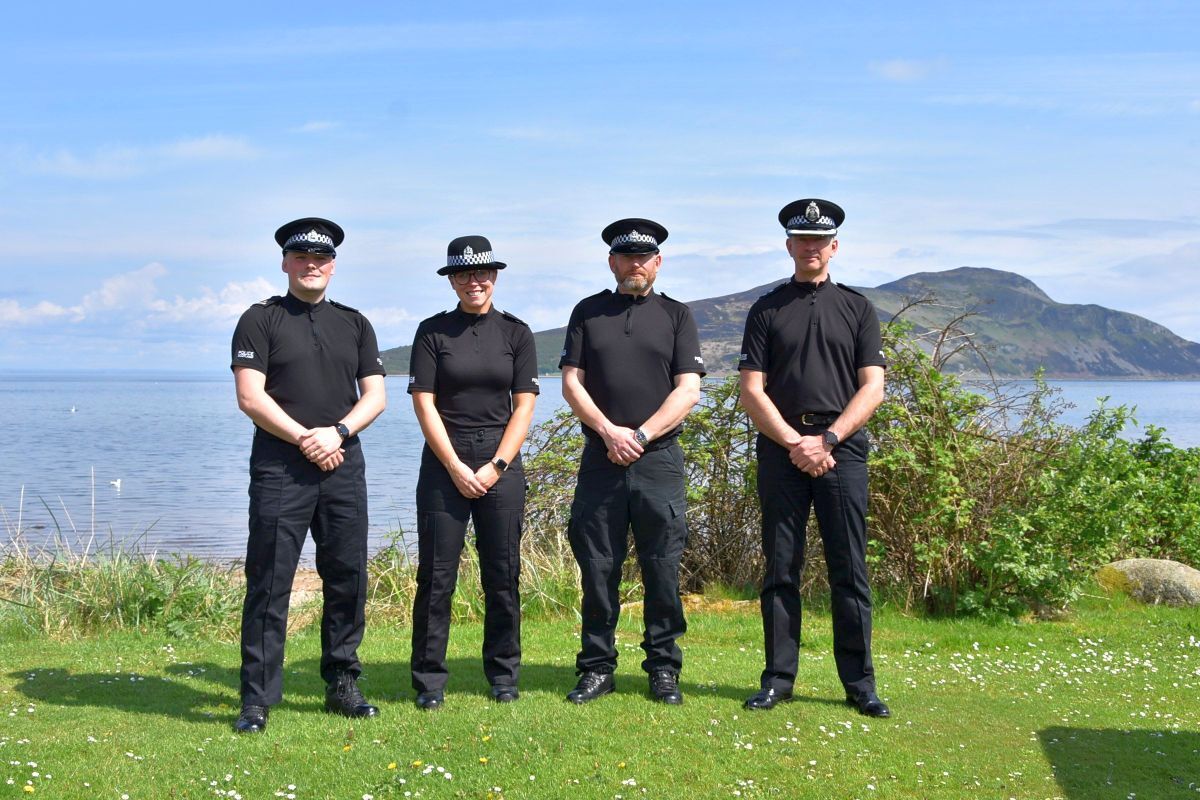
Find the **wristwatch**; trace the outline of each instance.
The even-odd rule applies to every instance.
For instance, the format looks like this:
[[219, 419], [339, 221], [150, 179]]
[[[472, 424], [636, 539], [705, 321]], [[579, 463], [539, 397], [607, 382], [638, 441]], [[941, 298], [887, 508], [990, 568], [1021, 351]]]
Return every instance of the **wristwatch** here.
[[634, 431], [634, 436], [635, 440], [641, 445], [645, 446], [648, 442], [648, 438], [644, 431], [640, 427]]
[[497, 457], [491, 462], [498, 472], [504, 473], [509, 468], [509, 462], [499, 457]]
[[822, 435], [824, 443], [828, 445], [832, 449], [838, 446], [840, 440], [837, 434], [831, 430], [826, 429]]
[[351, 435], [348, 427], [343, 422], [338, 422], [333, 426], [344, 442]]

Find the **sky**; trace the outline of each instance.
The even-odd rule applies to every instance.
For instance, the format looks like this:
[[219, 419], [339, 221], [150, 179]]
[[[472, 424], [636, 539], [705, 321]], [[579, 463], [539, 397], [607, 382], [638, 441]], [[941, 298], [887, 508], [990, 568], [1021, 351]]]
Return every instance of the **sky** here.
[[613, 219], [648, 216], [669, 228], [657, 289], [684, 301], [744, 291], [791, 274], [776, 213], [802, 196], [831, 199], [847, 211], [831, 273], [838, 282], [873, 287], [912, 273], [975, 266], [1019, 272], [1061, 303], [1093, 303], [1141, 315], [1200, 342], [1200, 9], [1196, 2], [723, 3], [517, 3], [211, 3], [200, 4], [84, 3], [20, 4], [7, 11], [0, 41], [6, 64], [0, 77], [0, 228], [7, 263], [0, 289], [0, 369], [225, 369], [234, 324], [250, 303], [287, 290], [273, 231], [285, 221], [310, 215], [333, 219], [346, 230], [328, 296], [367, 313], [384, 348], [410, 343], [418, 322], [456, 302], [446, 278], [437, 276], [451, 238], [481, 233], [508, 266], [497, 282], [494, 302], [539, 330], [564, 325], [575, 301], [613, 285], [599, 231]]

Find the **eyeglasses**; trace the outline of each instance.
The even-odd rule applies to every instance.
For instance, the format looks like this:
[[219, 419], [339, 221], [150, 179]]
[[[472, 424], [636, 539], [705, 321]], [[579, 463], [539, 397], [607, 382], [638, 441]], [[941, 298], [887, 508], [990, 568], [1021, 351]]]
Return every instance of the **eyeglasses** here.
[[493, 281], [496, 276], [496, 269], [474, 269], [462, 271], [452, 273], [453, 280], [459, 285], [465, 285], [473, 281], [480, 283], [485, 283]]

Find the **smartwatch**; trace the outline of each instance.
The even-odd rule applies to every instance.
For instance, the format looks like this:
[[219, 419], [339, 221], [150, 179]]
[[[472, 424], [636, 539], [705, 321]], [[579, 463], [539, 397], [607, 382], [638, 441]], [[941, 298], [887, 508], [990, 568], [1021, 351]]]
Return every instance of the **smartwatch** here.
[[837, 447], [840, 442], [840, 440], [837, 434], [831, 430], [826, 429], [822, 435], [824, 443], [828, 445], [831, 449]]
[[350, 436], [350, 431], [346, 425], [342, 422], [338, 422], [333, 426], [344, 442]]
[[503, 473], [508, 469], [509, 463], [502, 458], [497, 457], [491, 462], [498, 472]]

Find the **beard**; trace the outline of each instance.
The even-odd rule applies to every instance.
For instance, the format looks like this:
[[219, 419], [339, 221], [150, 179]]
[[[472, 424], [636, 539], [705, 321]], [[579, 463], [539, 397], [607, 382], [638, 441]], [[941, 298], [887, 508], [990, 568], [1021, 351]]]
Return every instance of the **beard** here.
[[621, 287], [627, 291], [640, 294], [651, 288], [654, 282], [654, 278], [637, 275], [632, 275], [621, 281]]

